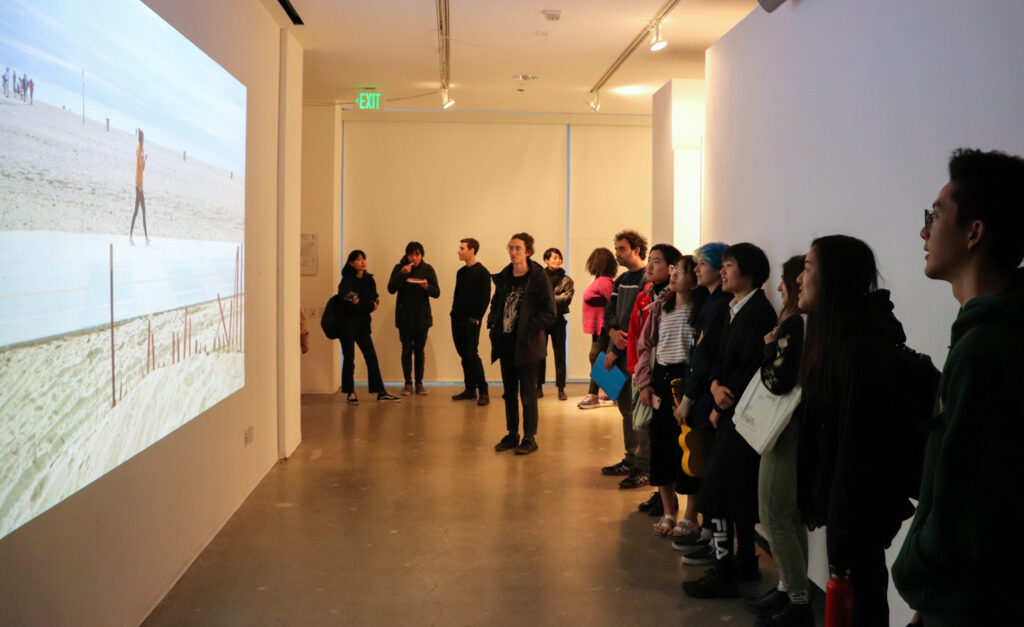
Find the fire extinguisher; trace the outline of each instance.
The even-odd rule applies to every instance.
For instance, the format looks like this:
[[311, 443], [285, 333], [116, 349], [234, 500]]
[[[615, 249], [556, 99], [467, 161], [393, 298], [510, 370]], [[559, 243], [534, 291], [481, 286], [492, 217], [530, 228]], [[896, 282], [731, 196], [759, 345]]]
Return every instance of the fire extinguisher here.
[[848, 572], [841, 574], [833, 570], [826, 588], [826, 606], [825, 627], [851, 627], [852, 622], [853, 589]]

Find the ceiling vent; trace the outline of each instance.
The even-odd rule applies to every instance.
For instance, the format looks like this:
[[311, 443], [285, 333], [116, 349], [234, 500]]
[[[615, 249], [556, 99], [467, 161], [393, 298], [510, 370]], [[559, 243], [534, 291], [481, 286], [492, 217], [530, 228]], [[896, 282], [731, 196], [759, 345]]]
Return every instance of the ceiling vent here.
[[561, 15], [562, 11], [559, 9], [546, 9], [542, 11], [542, 13], [547, 21], [552, 22], [556, 22], [560, 20]]

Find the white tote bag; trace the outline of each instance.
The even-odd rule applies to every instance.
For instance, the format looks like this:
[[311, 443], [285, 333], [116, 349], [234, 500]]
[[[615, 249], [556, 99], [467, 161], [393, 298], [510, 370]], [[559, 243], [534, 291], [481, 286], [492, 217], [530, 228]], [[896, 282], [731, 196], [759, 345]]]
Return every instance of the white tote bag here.
[[736, 407], [733, 419], [736, 430], [750, 445], [757, 453], [762, 455], [773, 448], [779, 436], [788, 424], [801, 399], [801, 390], [799, 385], [785, 395], [772, 394], [762, 383], [759, 369], [749, 383]]

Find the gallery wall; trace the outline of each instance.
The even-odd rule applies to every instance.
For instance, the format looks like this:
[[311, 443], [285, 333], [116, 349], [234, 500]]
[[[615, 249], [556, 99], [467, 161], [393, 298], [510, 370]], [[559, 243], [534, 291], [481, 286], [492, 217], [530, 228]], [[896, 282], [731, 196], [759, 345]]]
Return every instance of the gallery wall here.
[[[988, 0], [966, 3], [953, 0], [864, 0], [857, 2], [793, 0], [771, 14], [756, 10], [708, 50], [706, 59], [707, 109], [705, 189], [702, 240], [753, 241], [765, 249], [775, 269], [769, 286], [777, 285], [781, 262], [791, 255], [805, 253], [813, 237], [842, 232], [866, 240], [875, 250], [885, 287], [889, 288], [912, 347], [928, 352], [940, 367], [945, 358], [950, 326], [958, 308], [948, 284], [928, 280], [923, 276], [922, 217], [948, 179], [946, 164], [952, 150], [964, 146], [1024, 153], [1024, 89], [1018, 75], [1024, 61], [1019, 29], [1024, 20], [1023, 3]], [[812, 578], [824, 585], [824, 556], [812, 553]], [[910, 612], [890, 589], [894, 625]], [[888, 555], [893, 558], [902, 540], [900, 535]]]
[[[221, 527], [278, 458], [278, 256], [279, 60], [282, 46], [279, 24], [263, 4], [236, 0], [211, 3], [194, 0], [149, 0], [147, 4], [247, 86], [246, 194], [246, 383], [245, 387], [92, 484], [0, 541], [0, 625], [138, 625]], [[245, 446], [244, 433], [251, 426], [253, 440]], [[294, 171], [285, 177], [294, 184]]]
[[[376, 114], [345, 111], [343, 117], [341, 229], [343, 240], [338, 264], [354, 248], [365, 250], [381, 296], [381, 306], [374, 315], [374, 337], [385, 381], [401, 381], [400, 345], [394, 323], [394, 296], [386, 292], [387, 279], [409, 240], [421, 241], [426, 250], [425, 260], [437, 270], [442, 295], [432, 303], [434, 326], [428, 338], [425, 381], [452, 382], [462, 381], [461, 365], [451, 340], [449, 315], [456, 271], [461, 265], [456, 253], [461, 237], [476, 237], [481, 243], [479, 259], [494, 274], [509, 262], [504, 248], [512, 232], [527, 231], [536, 238], [536, 261], [547, 247], [557, 247], [565, 253], [568, 272], [576, 281], [578, 296], [571, 307], [569, 323], [569, 379], [587, 378], [590, 338], [582, 333], [580, 298], [590, 279], [584, 269], [586, 257], [595, 245], [611, 247], [613, 233], [629, 226], [650, 233], [650, 125], [647, 117], [382, 112]], [[305, 211], [304, 228], [331, 228], [330, 218], [323, 213], [332, 203], [327, 180], [307, 174]], [[317, 308], [336, 289], [337, 277], [327, 289], [329, 233], [318, 231], [320, 277], [304, 277], [303, 306]], [[334, 392], [337, 382], [317, 387], [306, 380], [306, 372], [319, 383], [328, 376], [331, 346], [320, 338], [304, 361], [303, 391]], [[307, 138], [323, 137], [330, 121], [325, 119], [316, 131], [307, 126]], [[501, 380], [497, 364], [486, 366], [489, 381]], [[356, 381], [366, 381], [362, 357], [357, 357]], [[490, 344], [483, 333], [480, 352], [488, 363]], [[331, 161], [324, 151], [317, 150], [322, 165]], [[553, 381], [554, 367], [549, 354], [548, 378]]]

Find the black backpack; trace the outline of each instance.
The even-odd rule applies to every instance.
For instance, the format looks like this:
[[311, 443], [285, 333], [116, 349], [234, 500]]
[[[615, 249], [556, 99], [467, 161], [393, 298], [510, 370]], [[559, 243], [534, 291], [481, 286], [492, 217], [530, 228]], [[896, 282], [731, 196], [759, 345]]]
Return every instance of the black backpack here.
[[327, 302], [323, 310], [320, 321], [321, 327], [327, 338], [332, 340], [339, 339], [340, 335], [341, 298], [335, 293]]
[[895, 349], [893, 371], [899, 379], [902, 392], [897, 399], [898, 420], [894, 427], [896, 442], [902, 443], [895, 476], [901, 495], [915, 499], [919, 498], [927, 439], [932, 423], [940, 376], [939, 372], [928, 355], [918, 352], [901, 343]]

